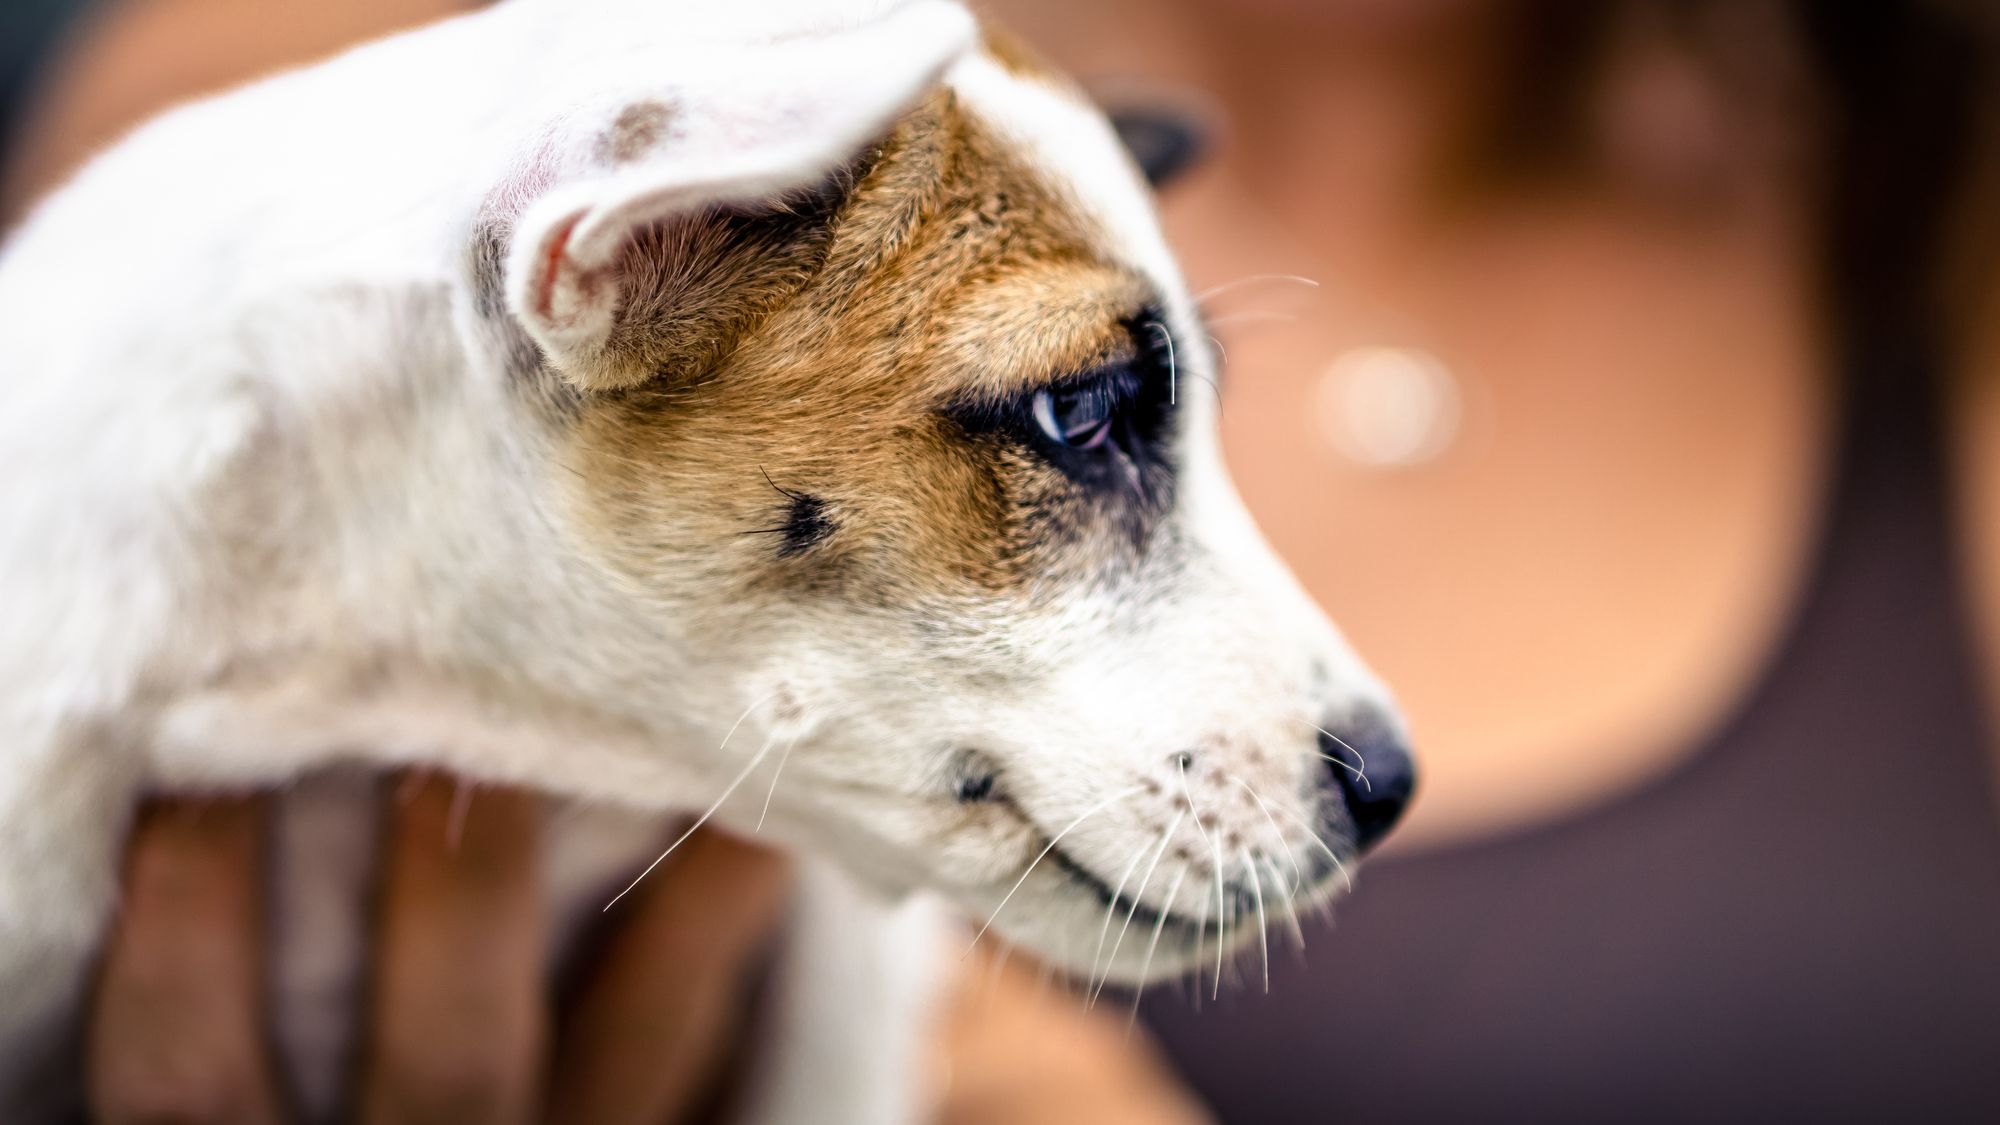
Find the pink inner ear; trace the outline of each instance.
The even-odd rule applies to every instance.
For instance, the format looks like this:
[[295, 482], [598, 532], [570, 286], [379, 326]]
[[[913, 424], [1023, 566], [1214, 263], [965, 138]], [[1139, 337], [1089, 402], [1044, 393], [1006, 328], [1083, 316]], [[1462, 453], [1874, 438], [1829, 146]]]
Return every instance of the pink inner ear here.
[[580, 212], [565, 220], [548, 240], [542, 265], [542, 273], [537, 287], [535, 308], [538, 315], [547, 321], [553, 321], [553, 293], [566, 249], [573, 231], [587, 212]]

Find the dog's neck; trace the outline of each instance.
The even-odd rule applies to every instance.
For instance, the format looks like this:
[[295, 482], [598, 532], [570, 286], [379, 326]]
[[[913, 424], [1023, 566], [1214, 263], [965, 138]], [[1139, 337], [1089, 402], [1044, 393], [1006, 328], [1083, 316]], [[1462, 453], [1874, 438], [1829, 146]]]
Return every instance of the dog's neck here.
[[[516, 743], [522, 753], [572, 754], [602, 776], [607, 797], [659, 804], [661, 792], [703, 791], [721, 765], [705, 753], [711, 728], [732, 718], [741, 691], [678, 625], [674, 608], [584, 560], [564, 522], [556, 420], [526, 401], [501, 370], [473, 355], [483, 342], [452, 327], [464, 294], [428, 287], [366, 291], [263, 318], [256, 331], [287, 343], [274, 383], [339, 389], [270, 413], [274, 429], [211, 486], [212, 611], [201, 616], [230, 626], [234, 635], [203, 638], [228, 660], [210, 671], [199, 702], [179, 705], [166, 726], [185, 730], [186, 755], [163, 749], [167, 766], [185, 757], [189, 783], [248, 782], [319, 750], [296, 739], [414, 753], [427, 738], [473, 748], [467, 767], [486, 770]], [[217, 751], [217, 741], [244, 744], [240, 755]]]

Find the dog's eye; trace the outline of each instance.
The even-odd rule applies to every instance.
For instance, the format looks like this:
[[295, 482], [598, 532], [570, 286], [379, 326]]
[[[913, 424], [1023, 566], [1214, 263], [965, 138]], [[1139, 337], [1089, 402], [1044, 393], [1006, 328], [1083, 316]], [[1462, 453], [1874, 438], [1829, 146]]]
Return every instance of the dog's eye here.
[[1110, 432], [1116, 405], [1103, 387], [1093, 385], [1063, 389], [1042, 389], [1033, 396], [1031, 409], [1034, 418], [1044, 435], [1061, 446], [1081, 450], [1093, 449], [1104, 443]]
[[1030, 385], [1004, 397], [963, 399], [941, 410], [967, 436], [1000, 441], [1029, 452], [1086, 488], [1106, 493], [1149, 490], [1170, 474], [1175, 371], [1166, 334], [1147, 316], [1130, 323], [1131, 353], [1108, 359], [1086, 369], [1056, 372], [1039, 385]]

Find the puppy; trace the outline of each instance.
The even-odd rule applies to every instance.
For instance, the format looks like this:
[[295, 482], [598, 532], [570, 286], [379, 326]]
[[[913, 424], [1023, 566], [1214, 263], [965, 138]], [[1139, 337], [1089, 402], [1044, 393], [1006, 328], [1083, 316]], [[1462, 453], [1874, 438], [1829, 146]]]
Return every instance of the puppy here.
[[[332, 764], [418, 766], [763, 834], [811, 857], [748, 1120], [886, 1123], [909, 1115], [936, 923], [895, 903], [923, 890], [1075, 975], [1134, 981], [1216, 965], [1271, 924], [1322, 901], [1408, 800], [1412, 771], [1387, 695], [1262, 543], [1226, 478], [1214, 437], [1213, 358], [1134, 166], [1076, 90], [941, 0], [511, 1], [178, 110], [139, 130], [43, 205], [0, 258], [0, 951], [0, 1120], [58, 1113], [44, 1091], [115, 898], [118, 849], [132, 804], [145, 792], [282, 787]], [[280, 1019], [312, 1111], [335, 1112], [330, 1043], [360, 949], [350, 942], [280, 989]], [[596, 910], [603, 871], [634, 859], [629, 840], [565, 889], [562, 910]], [[348, 859], [322, 852], [285, 873], [289, 886]]]

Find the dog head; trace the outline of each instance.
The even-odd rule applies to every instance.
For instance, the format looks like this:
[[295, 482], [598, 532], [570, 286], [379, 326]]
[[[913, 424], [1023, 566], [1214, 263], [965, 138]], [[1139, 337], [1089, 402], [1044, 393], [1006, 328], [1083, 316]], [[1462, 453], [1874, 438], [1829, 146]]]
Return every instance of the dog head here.
[[566, 536], [692, 657], [693, 670], [658, 690], [694, 712], [715, 701], [713, 767], [740, 787], [721, 817], [744, 828], [771, 812], [776, 829], [886, 887], [939, 889], [1008, 936], [1071, 968], [1129, 977], [1174, 970], [1328, 894], [1407, 802], [1412, 775], [1398, 720], [1379, 685], [1269, 551], [1230, 486], [1217, 448], [1214, 352], [1156, 226], [1145, 181], [1107, 123], [1075, 89], [946, 3], [919, 2], [860, 21], [721, 46], [674, 67], [612, 68], [526, 152], [477, 225], [471, 275], [483, 321], [509, 348], [516, 390], [548, 419]]

